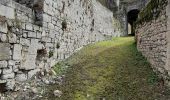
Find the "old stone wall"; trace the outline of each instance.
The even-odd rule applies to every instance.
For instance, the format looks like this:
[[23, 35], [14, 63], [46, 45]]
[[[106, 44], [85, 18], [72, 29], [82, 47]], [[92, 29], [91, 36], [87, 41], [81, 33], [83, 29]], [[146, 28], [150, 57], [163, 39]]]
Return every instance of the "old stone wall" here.
[[112, 37], [116, 36], [120, 36], [125, 35], [120, 31], [115, 29], [120, 27], [113, 24], [113, 16], [112, 12], [104, 7], [99, 3], [95, 0], [46, 0], [39, 2], [39, 0], [0, 0], [0, 85], [5, 84], [8, 89], [12, 89], [16, 81], [25, 81], [29, 79], [39, 71], [47, 71], [55, 64], [59, 61], [67, 58], [75, 52], [85, 45], [99, 41], [105, 40]]
[[142, 53], [148, 60], [151, 64], [154, 69], [155, 70], [159, 72], [164, 78], [165, 80], [169, 80], [170, 70], [169, 71], [170, 67], [169, 62], [170, 62], [169, 55], [169, 49], [170, 51], [169, 44], [169, 26], [168, 28], [169, 22], [169, 9], [170, 4], [168, 0], [161, 0], [163, 1], [157, 0], [151, 0], [145, 8], [140, 12], [138, 20], [136, 24], [136, 34], [137, 44], [138, 50], [142, 52]]

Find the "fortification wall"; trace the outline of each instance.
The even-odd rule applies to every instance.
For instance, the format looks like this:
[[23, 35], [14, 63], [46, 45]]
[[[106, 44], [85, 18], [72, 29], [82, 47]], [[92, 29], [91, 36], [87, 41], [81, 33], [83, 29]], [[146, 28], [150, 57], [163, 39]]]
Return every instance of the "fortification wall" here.
[[142, 52], [142, 53], [148, 60], [151, 64], [155, 71], [159, 72], [164, 78], [165, 80], [169, 80], [170, 70], [170, 66], [169, 61], [170, 63], [169, 54], [170, 54], [169, 51], [170, 50], [169, 45], [169, 33], [170, 35], [169, 28], [170, 17], [169, 13], [170, 7], [169, 9], [170, 3], [168, 0], [161, 0], [163, 1], [157, 0], [151, 0], [151, 2], [140, 12], [138, 22], [137, 20], [136, 27], [136, 37], [138, 50]]
[[29, 79], [38, 72], [40, 71], [42, 72], [47, 71], [55, 64], [59, 61], [67, 58], [78, 50], [85, 45], [99, 41], [105, 40], [111, 37], [125, 35], [118, 30], [114, 30], [120, 26], [113, 26], [113, 16], [112, 12], [107, 9], [95, 0], [92, 1], [90, 0], [41, 0], [41, 2], [38, 0], [1, 0], [0, 3], [0, 85], [6, 85], [7, 90], [12, 90], [14, 87], [16, 81], [25, 81]]

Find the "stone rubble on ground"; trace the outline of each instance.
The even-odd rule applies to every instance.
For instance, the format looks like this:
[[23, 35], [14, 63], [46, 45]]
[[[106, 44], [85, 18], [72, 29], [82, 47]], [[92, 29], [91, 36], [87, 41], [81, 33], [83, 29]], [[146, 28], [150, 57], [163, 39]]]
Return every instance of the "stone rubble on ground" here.
[[[6, 85], [7, 85], [9, 89], [7, 90], [13, 90], [13, 92], [9, 91], [8, 91], [3, 94], [0, 93], [0, 100], [34, 100], [41, 99], [43, 94], [47, 93], [46, 92], [46, 88], [44, 87], [48, 87], [47, 86], [56, 84], [61, 85], [64, 78], [64, 75], [58, 76], [54, 75], [48, 76], [43, 76], [42, 74], [41, 78], [37, 78], [40, 76], [38, 75], [39, 74], [35, 75], [35, 77], [30, 80], [29, 80], [25, 82], [16, 82], [14, 85], [14, 80], [9, 80]], [[62, 95], [62, 91], [58, 90], [53, 91], [55, 92], [51, 91], [54, 95], [54, 96], [59, 97]], [[0, 81], [0, 83], [4, 83], [4, 81]]]
[[61, 97], [62, 93], [61, 91], [57, 90], [54, 91], [54, 96], [57, 97]]

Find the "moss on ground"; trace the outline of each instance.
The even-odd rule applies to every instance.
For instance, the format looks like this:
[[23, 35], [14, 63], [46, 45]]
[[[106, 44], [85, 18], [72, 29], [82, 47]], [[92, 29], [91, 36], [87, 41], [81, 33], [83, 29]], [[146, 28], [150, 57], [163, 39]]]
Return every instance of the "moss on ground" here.
[[[65, 62], [72, 66], [68, 68], [66, 75], [63, 85], [59, 86], [57, 85], [49, 86], [47, 92], [45, 96], [50, 100], [156, 100], [154, 99], [161, 100], [168, 100], [169, 94], [164, 88], [160, 88], [158, 84], [158, 79], [157, 75], [153, 71], [146, 59], [137, 51], [134, 41], [134, 37], [125, 37], [121, 38], [114, 38], [113, 40], [101, 42], [87, 46], [71, 57]], [[57, 98], [53, 96], [53, 90], [57, 89], [61, 90], [63, 93], [62, 97]]]

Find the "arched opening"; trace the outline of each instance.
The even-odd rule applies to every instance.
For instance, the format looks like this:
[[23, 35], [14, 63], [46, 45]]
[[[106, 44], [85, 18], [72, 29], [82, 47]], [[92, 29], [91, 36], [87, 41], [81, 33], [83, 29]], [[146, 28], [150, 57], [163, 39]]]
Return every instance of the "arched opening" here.
[[[133, 9], [133, 10], [131, 10], [128, 12], [128, 14], [127, 14], [128, 23], [129, 23], [129, 28], [128, 28], [128, 31], [130, 31], [128, 32], [130, 35], [135, 35], [134, 23], [135, 23], [135, 21], [137, 20], [138, 17], [138, 15], [140, 11], [138, 9]], [[130, 32], [130, 33], [129, 32]]]

